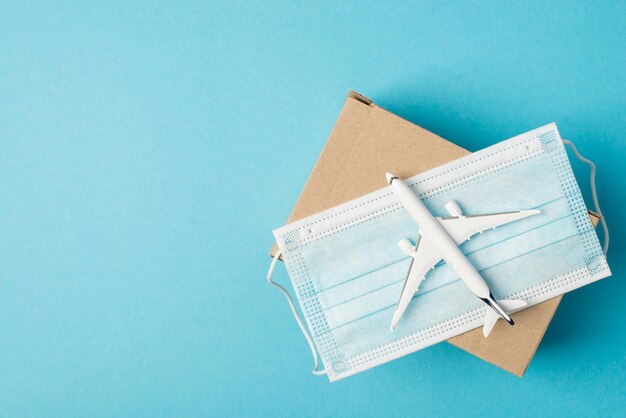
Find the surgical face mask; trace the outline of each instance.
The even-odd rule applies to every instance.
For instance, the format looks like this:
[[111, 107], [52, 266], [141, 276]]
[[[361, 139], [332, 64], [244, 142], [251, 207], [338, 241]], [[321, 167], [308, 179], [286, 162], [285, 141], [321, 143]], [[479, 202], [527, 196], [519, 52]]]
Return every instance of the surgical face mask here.
[[[442, 262], [429, 272], [412, 300], [395, 332], [390, 331], [390, 323], [411, 260], [398, 247], [397, 242], [406, 238], [416, 240], [419, 228], [388, 187], [378, 191], [275, 230], [274, 234], [312, 338], [308, 337], [304, 324], [298, 322], [310, 342], [314, 357], [318, 351], [326, 369], [320, 373], [326, 373], [332, 382], [447, 339], [482, 325], [487, 307], [469, 291], [450, 266]], [[494, 295], [502, 299], [523, 299], [531, 306], [610, 275], [610, 271], [571, 169], [562, 141], [555, 125], [551, 124], [506, 141], [406, 180], [434, 216], [446, 216], [444, 205], [454, 199], [467, 215], [538, 209], [541, 213], [480, 234], [460, 245], [461, 249], [488, 284]]]

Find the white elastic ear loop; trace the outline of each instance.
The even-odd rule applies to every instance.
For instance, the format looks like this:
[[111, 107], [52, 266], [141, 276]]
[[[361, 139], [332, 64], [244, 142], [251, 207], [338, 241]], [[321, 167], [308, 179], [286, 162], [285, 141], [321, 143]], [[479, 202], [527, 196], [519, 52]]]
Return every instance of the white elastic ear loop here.
[[279, 289], [287, 299], [293, 314], [298, 324], [310, 347], [314, 360], [314, 368], [311, 372], [315, 375], [323, 375], [327, 373], [326, 370], [318, 370], [319, 364], [318, 355], [312, 339], [302, 321], [297, 311], [292, 298], [288, 291], [282, 286], [271, 279], [277, 261], [282, 254], [280, 249], [273, 257], [267, 276], [268, 283]]
[[602, 225], [603, 229], [604, 240], [603, 247], [603, 252], [605, 255], [608, 253], [609, 243], [609, 233], [606, 221], [601, 211], [598, 201], [595, 178], [596, 171], [596, 167], [594, 163], [590, 160], [582, 156], [578, 151], [571, 140], [563, 139], [563, 143], [571, 147], [572, 151], [579, 160], [589, 165], [591, 173], [590, 176], [590, 182], [592, 197], [595, 208], [596, 213], [600, 216], [600, 221]]

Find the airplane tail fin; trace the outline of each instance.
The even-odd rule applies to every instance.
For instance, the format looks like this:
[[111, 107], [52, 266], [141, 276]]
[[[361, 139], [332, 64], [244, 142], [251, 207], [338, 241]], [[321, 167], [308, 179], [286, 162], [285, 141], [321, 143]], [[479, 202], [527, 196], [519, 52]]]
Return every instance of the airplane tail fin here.
[[[527, 305], [527, 302], [520, 300], [497, 300], [497, 304], [504, 310], [508, 313], [514, 312], [522, 308]], [[501, 317], [492, 309], [488, 309], [485, 319], [485, 323], [483, 329], [483, 334], [486, 338], [490, 334], [497, 321]]]

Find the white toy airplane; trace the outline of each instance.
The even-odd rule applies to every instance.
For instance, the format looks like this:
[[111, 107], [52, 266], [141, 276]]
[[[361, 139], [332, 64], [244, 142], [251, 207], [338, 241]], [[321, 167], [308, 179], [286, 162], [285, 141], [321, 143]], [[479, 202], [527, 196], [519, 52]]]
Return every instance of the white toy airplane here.
[[512, 325], [513, 321], [507, 313], [518, 310], [528, 304], [522, 300], [496, 300], [482, 277], [457, 246], [476, 234], [541, 212], [537, 210], [530, 210], [482, 215], [464, 216], [458, 204], [452, 200], [444, 206], [451, 216], [435, 218], [411, 189], [402, 181], [388, 172], [387, 179], [391, 188], [407, 211], [419, 226], [419, 234], [415, 246], [407, 239], [400, 240], [399, 245], [403, 252], [412, 258], [408, 273], [392, 320], [391, 329], [393, 331], [425, 276], [441, 259], [448, 263], [473, 293], [489, 306], [483, 329], [484, 337], [488, 336], [498, 319], [502, 318]]

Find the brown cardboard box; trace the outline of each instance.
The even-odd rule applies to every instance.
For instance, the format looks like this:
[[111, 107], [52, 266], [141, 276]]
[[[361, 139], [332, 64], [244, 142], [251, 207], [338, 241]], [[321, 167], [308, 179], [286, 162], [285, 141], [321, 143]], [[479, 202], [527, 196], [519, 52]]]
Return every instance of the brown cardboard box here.
[[[287, 222], [292, 222], [345, 202], [386, 186], [385, 177], [380, 174], [390, 171], [402, 178], [406, 178], [466, 155], [468, 151], [375, 105], [372, 101], [355, 92], [350, 92], [334, 128]], [[510, 328], [500, 320], [488, 338], [483, 337], [481, 328], [476, 329], [450, 339], [448, 342], [476, 356], [521, 377], [528, 366], [561, 300], [559, 296], [513, 315], [516, 325]], [[598, 220], [594, 213], [589, 213], [595, 226]], [[270, 254], [274, 256], [276, 249], [275, 245]]]

